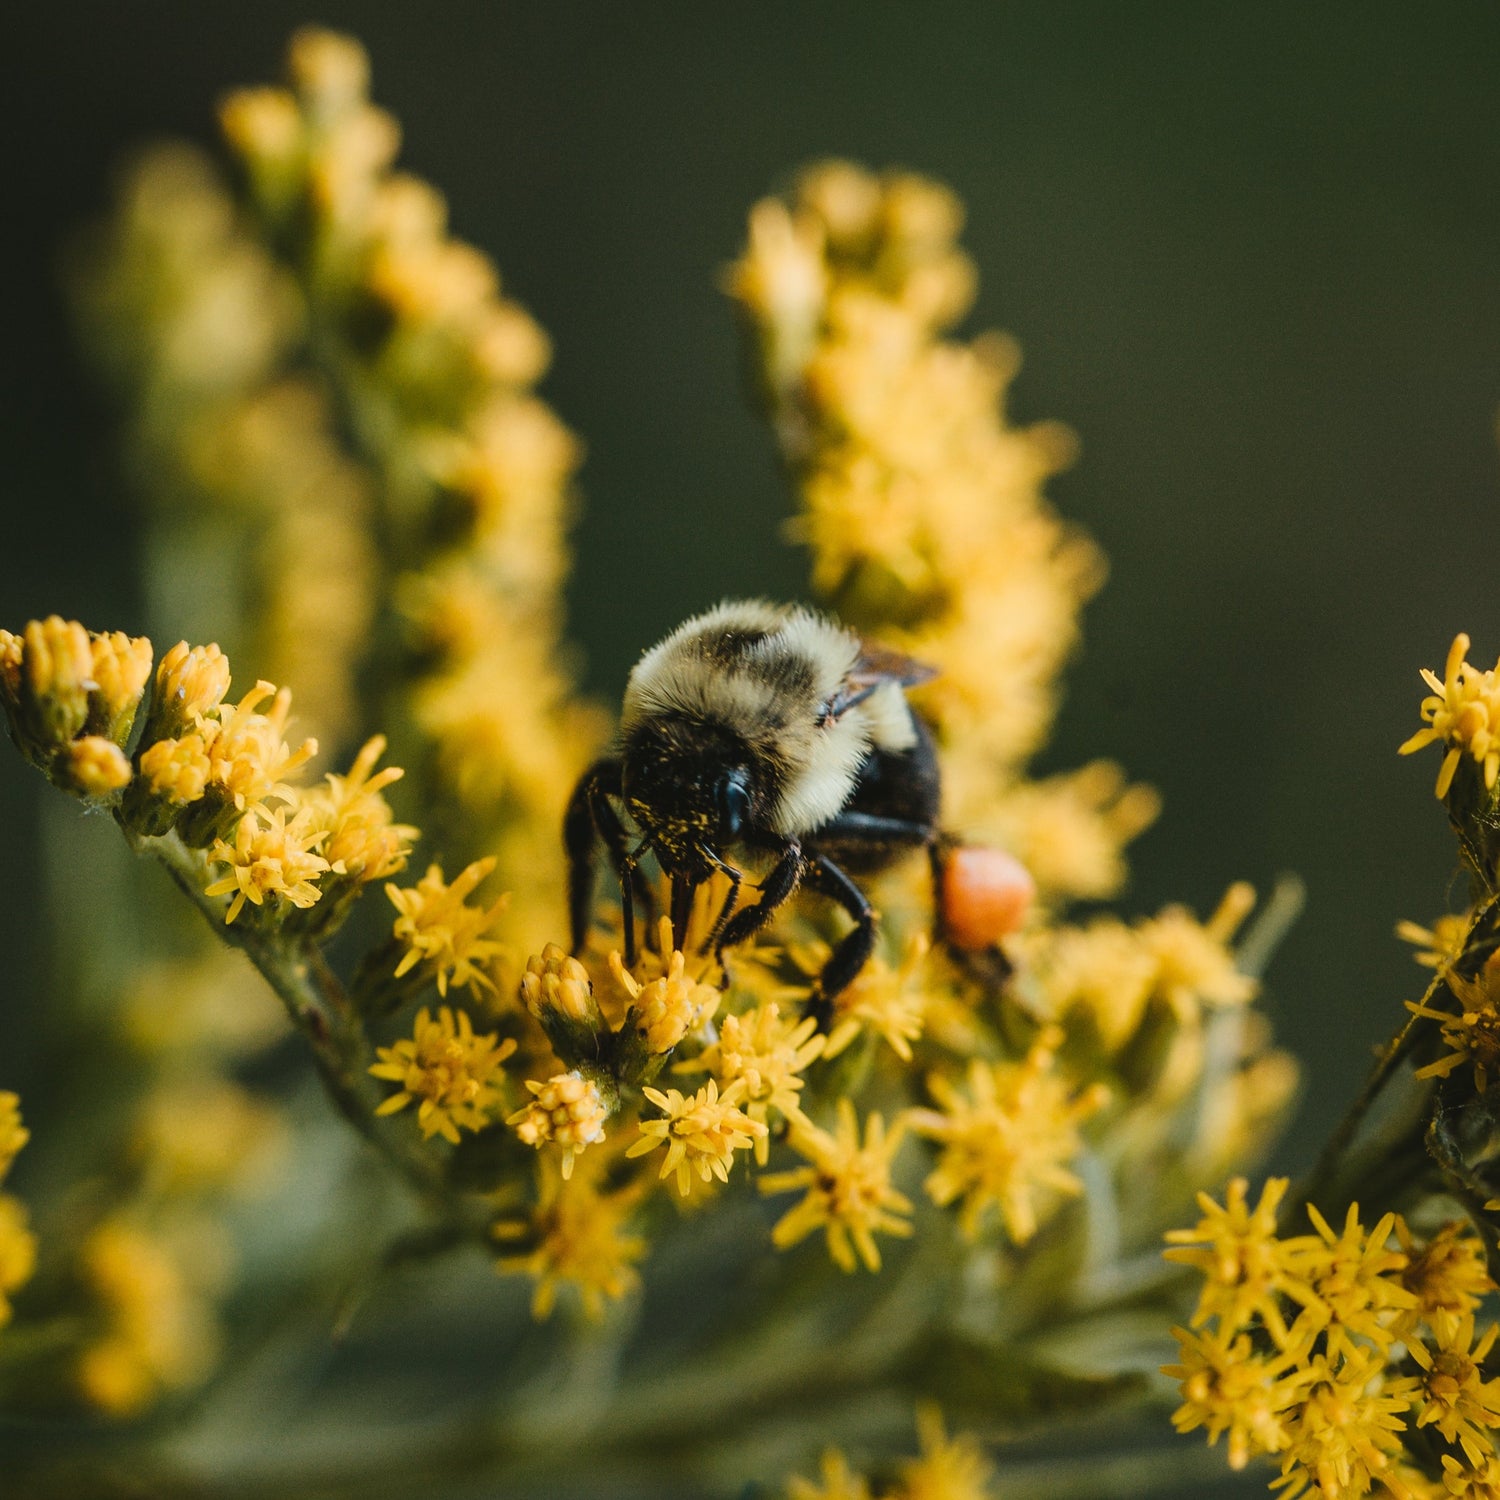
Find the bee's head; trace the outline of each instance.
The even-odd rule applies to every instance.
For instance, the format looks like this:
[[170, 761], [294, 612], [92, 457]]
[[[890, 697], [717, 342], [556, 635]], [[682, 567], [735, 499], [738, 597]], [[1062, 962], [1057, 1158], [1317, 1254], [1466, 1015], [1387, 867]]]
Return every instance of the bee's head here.
[[623, 753], [623, 796], [628, 811], [650, 843], [665, 870], [698, 881], [706, 880], [714, 869], [708, 854], [716, 855], [739, 839], [752, 816], [756, 792], [750, 754], [742, 739], [719, 726], [687, 718], [661, 717], [639, 723], [629, 734]]

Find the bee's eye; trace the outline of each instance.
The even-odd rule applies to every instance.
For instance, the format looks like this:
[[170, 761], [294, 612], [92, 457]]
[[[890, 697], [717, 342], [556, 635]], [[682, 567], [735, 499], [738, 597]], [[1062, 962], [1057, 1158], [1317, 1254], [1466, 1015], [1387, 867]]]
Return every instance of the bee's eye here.
[[717, 783], [715, 793], [721, 838], [728, 840], [737, 836], [750, 813], [750, 799], [745, 772], [738, 768], [725, 773]]

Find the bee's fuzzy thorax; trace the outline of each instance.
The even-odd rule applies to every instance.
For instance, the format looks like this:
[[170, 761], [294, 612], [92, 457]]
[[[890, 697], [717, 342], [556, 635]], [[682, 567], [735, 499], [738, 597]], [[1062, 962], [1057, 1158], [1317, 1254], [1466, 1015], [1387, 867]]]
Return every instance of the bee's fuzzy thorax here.
[[755, 600], [724, 602], [684, 623], [643, 655], [628, 680], [622, 711], [621, 738], [627, 745], [643, 725], [664, 718], [720, 727], [742, 740], [772, 802], [764, 814], [766, 824], [782, 835], [796, 838], [834, 817], [846, 803], [861, 765], [873, 745], [899, 750], [914, 741], [911, 716], [899, 687], [893, 683], [839, 714], [828, 713], [861, 657], [861, 643], [856, 633], [809, 609]]

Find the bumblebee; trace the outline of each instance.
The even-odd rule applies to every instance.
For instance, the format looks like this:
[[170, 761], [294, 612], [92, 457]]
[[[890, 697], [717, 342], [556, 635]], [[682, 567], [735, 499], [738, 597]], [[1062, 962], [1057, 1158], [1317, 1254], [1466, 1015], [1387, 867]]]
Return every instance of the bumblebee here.
[[[641, 657], [627, 681], [615, 752], [587, 769], [570, 800], [564, 822], [573, 949], [582, 949], [593, 916], [595, 852], [602, 841], [621, 886], [626, 964], [635, 958], [635, 902], [651, 898], [639, 866], [649, 852], [669, 881], [674, 941], [682, 944], [695, 891], [717, 873], [726, 877], [729, 892], [705, 943], [719, 956], [758, 933], [801, 886], [846, 910], [855, 925], [837, 944], [817, 983], [813, 1008], [827, 1019], [829, 1002], [859, 974], [875, 944], [877, 915], [853, 876], [877, 871], [905, 852], [927, 849], [938, 873], [940, 777], [932, 736], [908, 704], [904, 690], [936, 675], [927, 667], [863, 641], [856, 633], [809, 609], [755, 601], [728, 601], [687, 621]], [[740, 905], [744, 873], [732, 856], [743, 853], [766, 872], [755, 887], [756, 899]]]

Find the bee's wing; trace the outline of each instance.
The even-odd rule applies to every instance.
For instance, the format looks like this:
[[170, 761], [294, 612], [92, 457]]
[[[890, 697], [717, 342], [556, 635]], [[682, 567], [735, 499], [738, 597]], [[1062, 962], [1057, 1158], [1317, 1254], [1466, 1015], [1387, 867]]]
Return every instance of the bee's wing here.
[[884, 646], [868, 641], [861, 641], [861, 654], [833, 697], [826, 706], [822, 716], [824, 722], [838, 718], [849, 709], [864, 700], [886, 683], [894, 683], [904, 688], [926, 683], [939, 675], [938, 669]]

